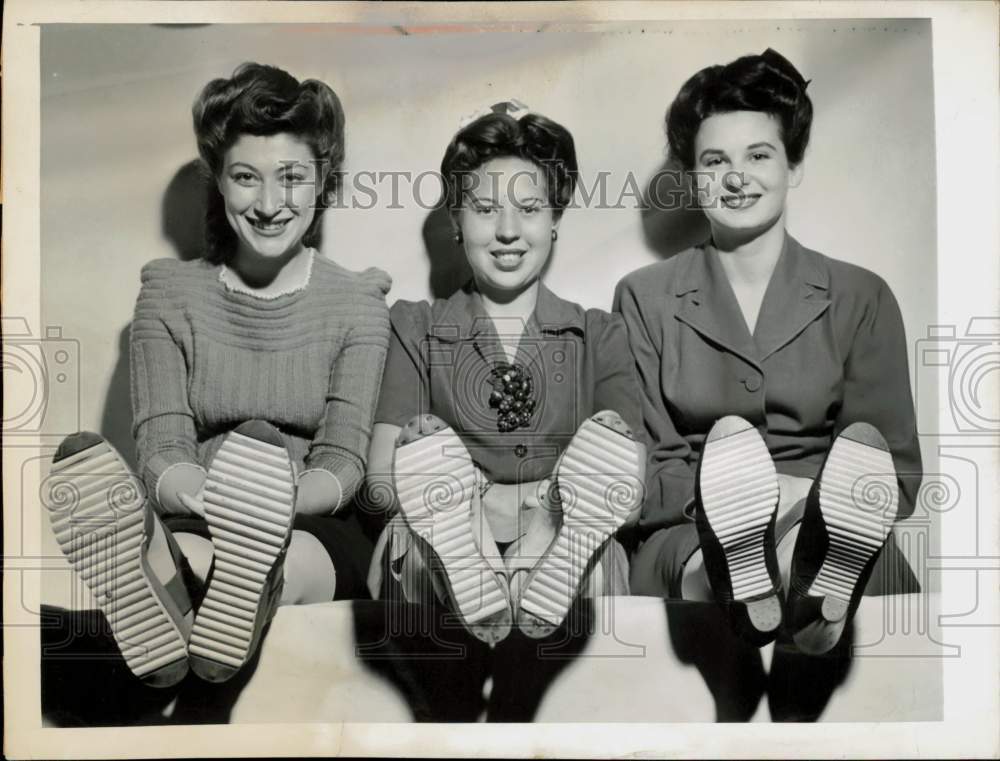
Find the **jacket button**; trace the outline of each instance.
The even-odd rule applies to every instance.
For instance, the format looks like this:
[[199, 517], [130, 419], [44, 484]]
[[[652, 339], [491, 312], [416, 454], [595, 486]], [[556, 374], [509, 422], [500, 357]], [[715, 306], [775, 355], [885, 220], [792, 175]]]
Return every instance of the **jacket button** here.
[[514, 453], [518, 458], [522, 458], [526, 456], [527, 452], [527, 447], [523, 444], [518, 444], [514, 449]]
[[747, 391], [752, 393], [758, 391], [761, 387], [762, 383], [760, 378], [757, 376], [751, 376], [743, 379], [743, 383]]

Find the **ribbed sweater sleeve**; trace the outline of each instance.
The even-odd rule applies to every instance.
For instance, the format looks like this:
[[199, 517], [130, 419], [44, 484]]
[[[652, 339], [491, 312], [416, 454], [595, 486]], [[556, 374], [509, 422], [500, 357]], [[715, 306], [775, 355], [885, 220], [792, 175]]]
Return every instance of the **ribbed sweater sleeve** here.
[[323, 468], [336, 476], [340, 484], [344, 503], [351, 499], [363, 479], [375, 408], [381, 384], [389, 337], [389, 313], [384, 299], [392, 283], [387, 274], [374, 267], [358, 275], [360, 283], [351, 304], [352, 324], [340, 353], [333, 365], [326, 400], [325, 413], [313, 439], [305, 464], [310, 468]]
[[139, 470], [148, 494], [155, 495], [158, 479], [167, 468], [177, 463], [197, 464], [196, 431], [193, 413], [188, 401], [186, 360], [181, 348], [182, 342], [171, 333], [168, 323], [176, 307], [170, 294], [169, 272], [162, 262], [153, 261], [142, 268], [141, 285], [131, 328], [130, 351], [130, 371], [133, 430], [139, 457]]

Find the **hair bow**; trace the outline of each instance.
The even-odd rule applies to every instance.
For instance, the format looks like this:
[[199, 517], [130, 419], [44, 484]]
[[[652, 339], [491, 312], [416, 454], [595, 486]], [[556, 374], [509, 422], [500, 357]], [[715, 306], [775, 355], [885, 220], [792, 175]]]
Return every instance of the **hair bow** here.
[[519, 100], [511, 98], [480, 109], [462, 118], [459, 123], [459, 129], [463, 129], [480, 118], [493, 114], [506, 114], [517, 120], [530, 112], [529, 107]]
[[761, 55], [762, 60], [763, 59], [791, 77], [804, 92], [812, 80], [806, 80], [794, 65], [786, 58], [776, 51], [771, 48], [767, 48]]

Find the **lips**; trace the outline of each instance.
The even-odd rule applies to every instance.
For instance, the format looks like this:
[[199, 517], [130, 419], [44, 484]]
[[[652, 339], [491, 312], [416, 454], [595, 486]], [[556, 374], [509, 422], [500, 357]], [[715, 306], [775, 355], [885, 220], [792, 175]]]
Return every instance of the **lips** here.
[[275, 237], [281, 235], [284, 231], [291, 219], [273, 220], [266, 222], [249, 217], [245, 217], [249, 225], [254, 229], [257, 234], [267, 237]]
[[526, 251], [518, 249], [500, 249], [490, 252], [491, 256], [493, 257], [497, 267], [503, 271], [512, 271], [518, 269]]
[[720, 201], [725, 208], [733, 210], [743, 210], [752, 207], [761, 198], [761, 194], [742, 194], [738, 195], [725, 195], [720, 197]]

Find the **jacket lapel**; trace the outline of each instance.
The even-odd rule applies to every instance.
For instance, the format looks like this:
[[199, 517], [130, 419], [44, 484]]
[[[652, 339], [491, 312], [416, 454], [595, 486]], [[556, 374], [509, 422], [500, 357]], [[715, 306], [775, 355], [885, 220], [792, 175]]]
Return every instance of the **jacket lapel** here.
[[790, 236], [786, 234], [784, 247], [765, 293], [754, 334], [754, 339], [761, 363], [796, 338], [811, 323], [828, 309], [831, 302], [828, 297], [829, 275], [815, 254], [805, 249]]
[[682, 303], [676, 314], [677, 319], [687, 324], [707, 339], [758, 367], [757, 350], [727, 279], [714, 253], [706, 248], [697, 248], [692, 251], [675, 288], [675, 295], [682, 299]]

